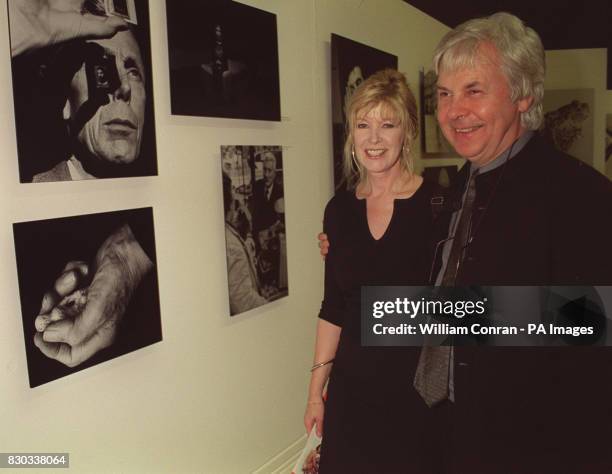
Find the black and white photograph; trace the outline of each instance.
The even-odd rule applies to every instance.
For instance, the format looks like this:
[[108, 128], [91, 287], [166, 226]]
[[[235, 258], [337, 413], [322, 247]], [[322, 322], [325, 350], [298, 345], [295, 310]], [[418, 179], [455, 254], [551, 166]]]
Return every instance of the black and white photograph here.
[[544, 120], [541, 131], [544, 137], [559, 150], [569, 154], [592, 166], [594, 157], [594, 120], [593, 115], [595, 94], [593, 89], [550, 89], [545, 91], [543, 102]]
[[47, 182], [157, 175], [157, 158], [154, 120], [148, 0], [8, 0], [13, 87], [20, 183]]
[[152, 344], [162, 340], [153, 217], [152, 207], [104, 213], [17, 223], [13, 225], [22, 316], [30, 386], [35, 387]]
[[332, 115], [333, 137], [334, 187], [338, 190], [342, 185], [342, 169], [343, 151], [346, 135], [346, 126], [345, 109], [349, 99], [354, 91], [367, 77], [380, 70], [389, 68], [398, 69], [398, 57], [391, 54], [332, 33], [331, 37], [332, 81]]
[[447, 140], [439, 126], [437, 118], [437, 76], [433, 70], [420, 70], [419, 75], [420, 115], [421, 129], [421, 153], [423, 158], [428, 158], [457, 156], [453, 148]]
[[288, 295], [287, 254], [283, 176], [282, 151], [281, 146], [221, 146], [221, 153], [227, 264], [230, 316], [236, 315]]
[[276, 15], [268, 12], [233, 1], [221, 0], [194, 1], [189, 0], [166, 0], [168, 39], [172, 114], [177, 115], [277, 121], [281, 118], [277, 28]]

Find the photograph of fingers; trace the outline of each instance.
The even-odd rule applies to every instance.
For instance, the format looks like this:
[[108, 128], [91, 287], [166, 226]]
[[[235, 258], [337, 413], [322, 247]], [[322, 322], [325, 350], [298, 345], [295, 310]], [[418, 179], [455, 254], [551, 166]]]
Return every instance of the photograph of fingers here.
[[162, 340], [153, 215], [152, 207], [53, 219], [24, 222], [13, 224], [25, 346], [30, 386], [35, 387], [152, 344]]

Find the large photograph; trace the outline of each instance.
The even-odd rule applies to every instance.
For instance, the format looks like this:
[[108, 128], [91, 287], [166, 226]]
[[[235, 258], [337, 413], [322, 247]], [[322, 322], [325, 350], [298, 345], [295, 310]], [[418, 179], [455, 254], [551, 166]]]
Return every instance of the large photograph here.
[[152, 208], [138, 209], [13, 224], [24, 334], [30, 386], [34, 387], [160, 341], [162, 337], [158, 289], [153, 216]]
[[153, 104], [148, 1], [142, 0], [8, 0], [13, 86], [20, 181], [26, 183], [157, 175], [157, 166]]
[[171, 99], [172, 114], [180, 115], [280, 121], [280, 95], [276, 15], [236, 2], [224, 0], [195, 1], [191, 0], [166, 0], [168, 29]]
[[236, 315], [288, 295], [287, 260], [282, 154], [282, 148], [278, 146], [221, 146], [221, 152], [227, 264], [230, 316]]
[[333, 138], [334, 185], [336, 189], [342, 186], [342, 166], [344, 142], [346, 138], [345, 111], [346, 105], [353, 92], [367, 77], [380, 70], [388, 68], [397, 69], [398, 63], [397, 56], [382, 51], [332, 33], [331, 42], [332, 74], [332, 114]]

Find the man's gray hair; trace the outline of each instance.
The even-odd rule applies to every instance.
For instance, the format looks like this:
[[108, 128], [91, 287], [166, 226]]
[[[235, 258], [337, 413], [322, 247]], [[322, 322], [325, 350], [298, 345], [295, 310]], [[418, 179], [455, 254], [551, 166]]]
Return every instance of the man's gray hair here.
[[543, 116], [542, 102], [544, 93], [545, 61], [545, 53], [540, 37], [532, 28], [528, 27], [517, 17], [509, 13], [501, 12], [488, 17], [470, 20], [460, 25], [445, 35], [434, 52], [433, 65], [436, 75], [442, 70], [453, 70], [467, 66], [473, 66], [478, 62], [479, 47], [483, 44], [493, 45], [497, 51], [501, 62], [500, 66], [508, 81], [512, 102], [532, 96], [533, 102], [528, 111], [521, 113], [521, 125], [530, 130], [537, 130], [540, 126]]

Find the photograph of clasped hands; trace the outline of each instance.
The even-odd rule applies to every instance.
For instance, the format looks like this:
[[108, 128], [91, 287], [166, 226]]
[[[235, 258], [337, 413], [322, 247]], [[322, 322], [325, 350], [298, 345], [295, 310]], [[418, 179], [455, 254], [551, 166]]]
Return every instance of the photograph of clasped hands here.
[[152, 208], [132, 210], [14, 224], [14, 232], [23, 323], [30, 387], [36, 386], [162, 340], [155, 252]]

